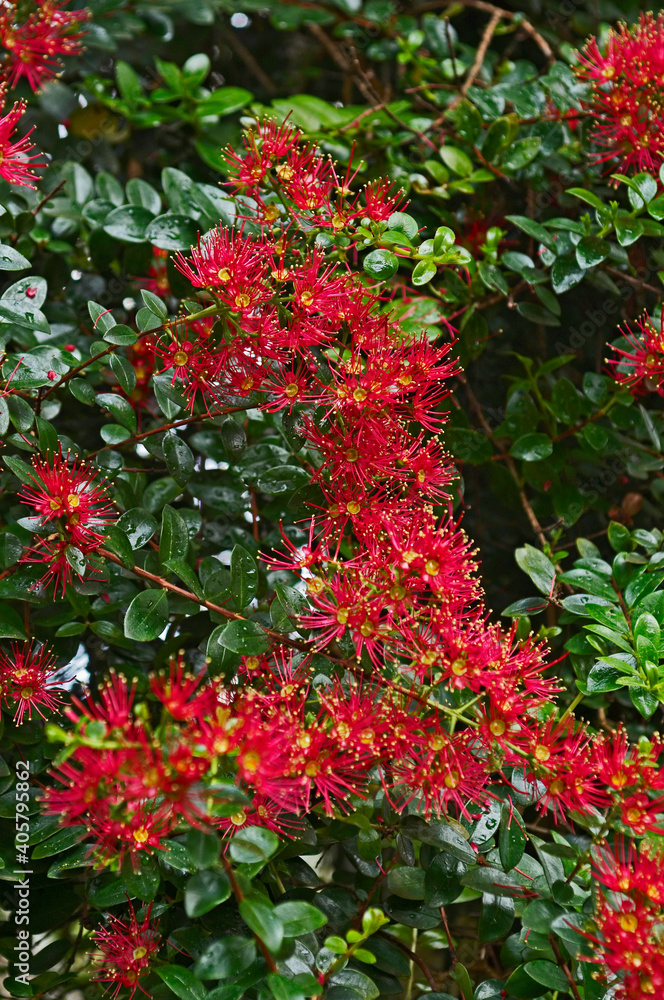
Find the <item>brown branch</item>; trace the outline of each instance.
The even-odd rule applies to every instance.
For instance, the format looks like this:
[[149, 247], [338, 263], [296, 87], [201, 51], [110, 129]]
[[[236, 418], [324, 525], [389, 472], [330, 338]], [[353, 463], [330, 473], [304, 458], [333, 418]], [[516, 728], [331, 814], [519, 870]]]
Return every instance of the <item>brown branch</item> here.
[[67, 182], [63, 179], [46, 195], [41, 200], [36, 207], [32, 209], [32, 214], [36, 216], [43, 206], [61, 190]]
[[388, 941], [397, 948], [413, 962], [418, 965], [427, 980], [433, 991], [436, 991], [437, 987], [433, 976], [427, 965], [420, 956], [397, 938], [390, 934], [384, 931], [379, 931], [378, 936]]
[[[231, 885], [232, 891], [239, 905], [244, 898], [244, 895], [236, 879], [231, 864], [222, 851], [221, 860]], [[275, 973], [279, 971], [273, 957], [262, 938], [254, 931], [252, 932], [270, 972]]]
[[477, 49], [474, 61], [461, 88], [461, 93], [455, 97], [448, 107], [448, 111], [454, 110], [466, 95], [468, 91], [473, 84], [483, 64], [484, 59], [492, 38], [498, 25], [503, 17], [503, 11], [497, 9], [492, 13], [491, 18], [484, 31], [479, 45]]
[[90, 453], [85, 457], [88, 461], [95, 457], [101, 450], [109, 450], [119, 448], [125, 445], [137, 443], [147, 437], [198, 421], [203, 421], [217, 416], [231, 413], [244, 411], [248, 407], [230, 407], [217, 410], [204, 414], [195, 414], [189, 417], [174, 421], [135, 435], [120, 442], [113, 444], [106, 444], [102, 447]]
[[[520, 13], [506, 10], [484, 0], [458, 0], [464, 6], [483, 11], [492, 15], [498, 13], [502, 19], [509, 20], [517, 23], [519, 28], [526, 32], [539, 48], [551, 66], [555, 61], [555, 55], [549, 44], [527, 19], [523, 18]], [[432, 0], [418, 8], [418, 13], [449, 6], [447, 0]]]
[[652, 292], [660, 298], [662, 294], [662, 289], [652, 285], [638, 278], [610, 266], [606, 266], [602, 269], [608, 273], [624, 280], [635, 287]]
[[269, 94], [277, 94], [277, 88], [250, 51], [232, 29], [223, 29], [223, 38], [244, 63], [247, 69], [263, 87]]
[[575, 1000], [582, 1000], [576, 984], [568, 967], [563, 958], [557, 943], [553, 935], [549, 935], [549, 939], [558, 965], [567, 977], [570, 985], [570, 991]]
[[450, 930], [444, 906], [440, 907], [441, 916], [445, 931], [448, 943], [448, 947], [452, 964], [456, 966], [458, 960], [456, 951]]
[[[548, 543], [542, 527], [529, 501], [515, 464], [511, 456], [505, 456], [506, 465], [518, 490], [521, 504], [534, 533], [543, 547]], [[464, 386], [468, 400], [482, 427], [493, 445], [497, 448], [496, 440], [492, 429], [487, 420], [481, 405], [474, 393], [465, 375], [459, 373], [458, 377]]]
[[[157, 575], [137, 566], [130, 569], [124, 565], [121, 559], [107, 549], [102, 547], [98, 549], [100, 556], [117, 564], [137, 576], [151, 581], [163, 588], [206, 608], [230, 620], [239, 621], [248, 621], [244, 616], [206, 599], [197, 597], [194, 593], [176, 585]], [[287, 635], [261, 625], [262, 629], [268, 637], [279, 643], [306, 653], [312, 653], [311, 644], [290, 639]], [[325, 653], [330, 659], [339, 660], [334, 655]]]

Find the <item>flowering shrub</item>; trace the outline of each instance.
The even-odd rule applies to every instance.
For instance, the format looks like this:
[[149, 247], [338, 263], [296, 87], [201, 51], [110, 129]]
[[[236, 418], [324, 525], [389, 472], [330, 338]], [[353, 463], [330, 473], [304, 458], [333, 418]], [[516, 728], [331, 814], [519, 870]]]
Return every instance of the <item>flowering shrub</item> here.
[[578, 36], [551, 2], [538, 21], [482, 2], [409, 13], [388, 2], [133, 4], [95, 0], [87, 6], [24, 0], [0, 10], [2, 92], [14, 103], [0, 121], [0, 270], [7, 273], [0, 296], [0, 504], [0, 806], [4, 989], [12, 997], [152, 997], [156, 1000], [373, 1000], [378, 997], [442, 1000], [646, 1000], [664, 991], [664, 745], [656, 729], [664, 703], [662, 477], [664, 209], [660, 94], [664, 48], [661, 17], [635, 10], [631, 23]]

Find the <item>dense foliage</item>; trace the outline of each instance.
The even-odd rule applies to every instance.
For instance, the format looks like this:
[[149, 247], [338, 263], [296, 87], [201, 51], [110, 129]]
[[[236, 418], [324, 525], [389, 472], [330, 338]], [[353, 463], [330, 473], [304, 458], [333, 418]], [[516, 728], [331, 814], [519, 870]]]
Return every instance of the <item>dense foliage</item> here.
[[58, 0], [8, 0], [0, 6], [0, 206], [0, 430], [3, 440], [0, 479], [0, 868], [5, 992], [14, 997], [152, 997], [156, 1000], [373, 1000], [378, 997], [480, 1000], [647, 1000], [664, 992], [664, 745], [657, 731], [664, 703], [664, 453], [664, 311], [664, 16], [632, 4], [532, 1], [523, 12], [478, 0], [400, 5], [390, 0], [93, 0], [84, 7]]

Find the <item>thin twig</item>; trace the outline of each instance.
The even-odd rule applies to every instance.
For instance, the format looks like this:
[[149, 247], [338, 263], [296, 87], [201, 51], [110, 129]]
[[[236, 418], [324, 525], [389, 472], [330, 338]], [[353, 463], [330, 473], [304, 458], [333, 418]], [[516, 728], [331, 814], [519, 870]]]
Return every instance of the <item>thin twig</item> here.
[[64, 187], [66, 180], [63, 179], [47, 194], [43, 197], [36, 207], [32, 209], [32, 214], [36, 216], [43, 206], [52, 198]]
[[228, 43], [230, 47], [240, 58], [244, 63], [249, 72], [262, 86], [269, 94], [277, 94], [277, 88], [250, 51], [244, 44], [232, 29], [224, 29], [223, 36]]
[[433, 991], [436, 991], [437, 987], [433, 976], [429, 968], [420, 956], [397, 938], [387, 932], [380, 930], [377, 935], [388, 941], [397, 948], [413, 962], [419, 967]]
[[497, 9], [493, 14], [483, 33], [480, 43], [477, 49], [474, 61], [461, 88], [461, 93], [455, 97], [448, 107], [449, 112], [455, 109], [466, 95], [473, 84], [482, 67], [485, 56], [495, 31], [503, 16], [503, 12]]

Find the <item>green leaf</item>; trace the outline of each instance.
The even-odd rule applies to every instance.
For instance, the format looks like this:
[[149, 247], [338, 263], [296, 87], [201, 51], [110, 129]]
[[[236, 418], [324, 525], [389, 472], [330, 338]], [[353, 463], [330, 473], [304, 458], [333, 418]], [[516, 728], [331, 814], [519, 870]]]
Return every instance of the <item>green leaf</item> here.
[[562, 294], [578, 284], [584, 278], [584, 271], [583, 267], [579, 267], [575, 259], [568, 257], [557, 257], [553, 264], [551, 271], [552, 287], [557, 294]]
[[233, 652], [245, 655], [259, 655], [267, 650], [269, 646], [269, 640], [262, 626], [257, 622], [249, 620], [231, 621], [217, 637], [217, 642]]
[[580, 240], [576, 248], [576, 258], [580, 267], [585, 269], [593, 267], [602, 262], [608, 255], [611, 249], [611, 245], [607, 241], [596, 236], [586, 236]]
[[525, 849], [526, 838], [522, 828], [523, 821], [519, 814], [507, 803], [503, 803], [501, 807], [501, 822], [498, 840], [499, 852], [501, 863], [507, 872], [514, 869], [521, 859]]
[[272, 994], [276, 1000], [305, 1000], [305, 994], [302, 988], [293, 981], [277, 973], [270, 973], [267, 977], [267, 982]]
[[174, 250], [189, 249], [196, 241], [198, 233], [198, 227], [195, 221], [187, 216], [170, 212], [159, 216], [149, 223], [145, 232], [145, 237], [153, 245], [164, 250]]
[[119, 519], [116, 526], [125, 533], [133, 550], [140, 549], [153, 536], [157, 528], [157, 521], [151, 513], [142, 507], [135, 507], [125, 512]]
[[85, 826], [75, 826], [61, 829], [44, 841], [34, 847], [32, 853], [32, 858], [35, 860], [42, 858], [49, 857], [69, 849], [77, 844], [86, 837], [87, 833]]
[[312, 932], [324, 926], [327, 922], [327, 916], [315, 906], [308, 902], [293, 900], [276, 905], [275, 911], [282, 924], [285, 937], [296, 937], [303, 934]]
[[251, 939], [234, 935], [218, 939], [209, 940], [204, 944], [202, 953], [194, 966], [194, 974], [203, 980], [222, 980], [237, 977], [255, 961], [256, 953], [256, 943]]
[[544, 600], [540, 597], [525, 598], [515, 602], [502, 611], [501, 615], [507, 617], [519, 617], [535, 615], [540, 613], [549, 606], [549, 600]]
[[523, 548], [516, 550], [515, 555], [518, 566], [531, 578], [537, 589], [548, 597], [551, 592], [556, 573], [554, 565], [550, 561], [541, 551], [527, 543]]
[[130, 105], [142, 101], [143, 96], [143, 92], [139, 77], [131, 66], [124, 61], [118, 60], [115, 67], [117, 84], [121, 95]]
[[166, 305], [158, 296], [146, 289], [141, 289], [141, 295], [146, 306], [154, 315], [163, 320], [167, 319], [168, 313]]
[[0, 244], [0, 270], [18, 270], [27, 268], [31, 266], [30, 261], [20, 253], [10, 246]]
[[364, 259], [363, 263], [364, 271], [373, 279], [380, 281], [387, 281], [397, 273], [399, 265], [398, 259], [392, 252], [382, 249], [378, 249], [368, 254]]
[[122, 206], [113, 210], [107, 217], [103, 227], [105, 232], [119, 240], [132, 243], [143, 243], [146, 239], [146, 230], [152, 220], [153, 216], [151, 212], [143, 206], [135, 205]]
[[[121, 387], [126, 394], [130, 397], [136, 385], [136, 373], [134, 368], [131, 364], [128, 359], [121, 355], [115, 353], [111, 355], [110, 362], [111, 369]], [[82, 380], [74, 380], [77, 382], [83, 381], [83, 385], [88, 385], [88, 383]]]
[[27, 637], [22, 619], [16, 610], [3, 602], [0, 606], [0, 638], [17, 639], [26, 639]]
[[546, 991], [546, 987], [538, 983], [526, 973], [523, 966], [518, 966], [509, 977], [505, 985], [505, 989], [506, 995], [517, 1000], [534, 1000], [544, 995]]
[[586, 679], [586, 690], [588, 694], [591, 694], [616, 690], [621, 686], [619, 682], [621, 677], [624, 676], [624, 671], [619, 670], [614, 667], [602, 662], [598, 662], [591, 668]]
[[389, 871], [387, 879], [387, 884], [390, 891], [399, 896], [406, 899], [424, 899], [425, 893], [425, 874], [424, 870], [420, 868], [403, 867], [401, 868], [394, 868]]
[[411, 279], [412, 284], [416, 287], [422, 286], [430, 281], [435, 275], [437, 271], [437, 266], [432, 260], [420, 260], [412, 272]]
[[162, 447], [169, 473], [178, 484], [184, 488], [194, 474], [194, 456], [188, 444], [174, 432], [168, 432], [162, 440]]
[[124, 621], [124, 632], [126, 637], [141, 642], [147, 642], [156, 639], [164, 630], [168, 623], [168, 595], [165, 589], [151, 590], [140, 592], [132, 601], [127, 610]]
[[570, 984], [565, 973], [552, 962], [545, 960], [537, 960], [526, 963], [523, 967], [524, 971], [533, 979], [549, 989], [569, 993]]
[[498, 869], [486, 866], [471, 869], [460, 878], [461, 884], [484, 893], [503, 896], [523, 896], [525, 891], [523, 886], [512, 876]]
[[172, 559], [182, 558], [186, 556], [188, 545], [188, 531], [185, 523], [177, 511], [165, 504], [162, 514], [162, 521], [159, 546], [159, 557], [161, 562], [165, 564]]
[[593, 192], [585, 189], [586, 188], [572, 188], [566, 189], [565, 193], [574, 196], [600, 210], [604, 210], [606, 207], [600, 197]]
[[[152, 186], [140, 178], [132, 178], [127, 182], [126, 189], [127, 197], [130, 204], [141, 206], [145, 208], [153, 215], [157, 215], [161, 212], [162, 206], [161, 197]], [[144, 297], [146, 292], [141, 290]]]
[[211, 869], [200, 871], [189, 879], [185, 885], [184, 896], [185, 911], [188, 917], [193, 918], [203, 915], [230, 897], [231, 891], [231, 885], [227, 873], [217, 870]]
[[526, 217], [518, 215], [507, 215], [506, 220], [512, 223], [519, 228], [529, 236], [541, 243], [554, 253], [556, 249], [556, 245], [553, 237], [544, 226]]
[[547, 435], [542, 433], [532, 432], [520, 436], [513, 444], [510, 450], [510, 454], [514, 457], [526, 461], [538, 461], [549, 457], [553, 451], [553, 445], [550, 439]]
[[219, 839], [214, 832], [207, 833], [202, 829], [192, 827], [187, 831], [186, 842], [186, 847], [199, 869], [209, 869], [218, 861], [220, 850]]
[[521, 169], [533, 160], [537, 155], [540, 149], [542, 142], [541, 138], [537, 137], [529, 137], [518, 140], [510, 146], [503, 156], [501, 166], [506, 169], [511, 170]]
[[449, 145], [445, 145], [440, 148], [439, 155], [447, 167], [454, 173], [462, 177], [468, 177], [473, 171], [473, 162], [467, 154], [458, 148]]
[[213, 115], [225, 116], [240, 110], [253, 99], [250, 91], [240, 87], [219, 87], [197, 104], [196, 113], [198, 117]]
[[608, 528], [608, 541], [612, 548], [617, 552], [627, 552], [631, 551], [633, 547], [631, 539], [631, 533], [627, 527], [619, 522], [611, 521]]
[[480, 917], [478, 932], [480, 942], [498, 941], [508, 934], [514, 920], [515, 908], [513, 898], [484, 893], [482, 899], [482, 911]]
[[154, 971], [180, 1000], [204, 1000], [207, 992], [203, 984], [191, 970], [178, 965], [155, 966]]
[[476, 107], [468, 100], [464, 99], [457, 106], [454, 113], [454, 120], [456, 129], [459, 135], [469, 143], [475, 145], [482, 132], [482, 118], [480, 113]]
[[659, 699], [644, 687], [632, 687], [629, 692], [631, 700], [634, 705], [644, 718], [650, 718], [654, 713], [659, 705]]
[[461, 893], [463, 888], [459, 880], [460, 876], [465, 870], [465, 866], [450, 854], [442, 852], [436, 855], [425, 872], [424, 891], [424, 901], [426, 906], [434, 908], [446, 905], [455, 901]]
[[233, 604], [236, 610], [241, 611], [248, 606], [255, 595], [258, 577], [256, 561], [242, 545], [237, 545], [232, 549], [230, 567], [230, 587], [233, 597]]
[[241, 917], [249, 927], [265, 944], [271, 952], [279, 951], [284, 935], [283, 927], [276, 913], [274, 905], [258, 893], [252, 893], [244, 897], [239, 903], [238, 907]]
[[551, 922], [558, 917], [565, 914], [564, 909], [559, 905], [547, 900], [540, 899], [529, 903], [523, 912], [521, 919], [524, 927], [529, 928], [539, 933], [546, 934], [550, 933]]
[[232, 859], [237, 863], [248, 863], [252, 864], [266, 862], [276, 853], [280, 846], [280, 841], [274, 832], [266, 828], [255, 826], [248, 826], [235, 833], [230, 842], [229, 851]]

